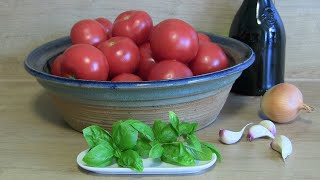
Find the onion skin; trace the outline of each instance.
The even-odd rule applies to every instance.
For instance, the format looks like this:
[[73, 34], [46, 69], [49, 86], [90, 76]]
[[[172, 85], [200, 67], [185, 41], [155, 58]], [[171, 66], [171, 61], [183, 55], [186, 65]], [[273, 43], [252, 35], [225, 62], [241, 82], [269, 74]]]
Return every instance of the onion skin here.
[[299, 114], [301, 110], [305, 110], [308, 112], [312, 112], [313, 108], [303, 103], [303, 96], [300, 90], [295, 86], [291, 84], [287, 83], [280, 83], [268, 90], [262, 97], [260, 106], [263, 113], [271, 120], [278, 123], [287, 123], [296, 119]]

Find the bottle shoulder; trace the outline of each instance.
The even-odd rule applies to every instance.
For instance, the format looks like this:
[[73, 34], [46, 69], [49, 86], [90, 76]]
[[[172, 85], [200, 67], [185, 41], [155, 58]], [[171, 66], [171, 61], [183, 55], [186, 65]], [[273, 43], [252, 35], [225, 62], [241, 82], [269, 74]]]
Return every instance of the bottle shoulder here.
[[230, 31], [233, 32], [241, 31], [256, 32], [268, 32], [281, 33], [285, 33], [285, 29], [282, 21], [280, 17], [281, 16], [276, 15], [272, 13], [268, 10], [266, 10], [266, 13], [261, 13], [259, 17], [241, 16], [235, 17], [230, 27]]
[[232, 24], [232, 26], [245, 26], [255, 28], [259, 28], [267, 26], [267, 27], [278, 26], [283, 26], [283, 23], [281, 18], [276, 8], [272, 5], [273, 6], [269, 5], [265, 6], [261, 6], [251, 7], [241, 6], [241, 7], [238, 11], [234, 17]]

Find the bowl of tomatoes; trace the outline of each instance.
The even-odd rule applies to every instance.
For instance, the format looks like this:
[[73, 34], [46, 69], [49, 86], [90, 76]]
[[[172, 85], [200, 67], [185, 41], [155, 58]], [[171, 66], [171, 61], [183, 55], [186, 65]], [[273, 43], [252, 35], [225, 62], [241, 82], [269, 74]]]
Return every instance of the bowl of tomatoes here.
[[153, 26], [152, 17], [145, 11], [127, 11], [118, 15], [114, 22], [105, 18], [89, 19], [81, 20], [73, 24], [69, 35], [49, 42], [34, 49], [26, 58], [24, 64], [26, 71], [36, 78], [40, 85], [44, 87], [51, 98], [53, 103], [66, 122], [75, 130], [80, 131], [87, 126], [95, 124], [110, 130], [113, 123], [120, 120], [133, 119], [141, 120], [148, 124], [152, 124], [155, 119], [167, 119], [168, 111], [175, 111], [179, 116], [181, 121], [194, 121], [198, 123], [199, 130], [214, 122], [224, 105], [233, 84], [243, 71], [253, 63], [255, 55], [251, 48], [245, 44], [234, 39], [211, 33], [197, 31], [188, 23], [180, 19], [166, 19]]

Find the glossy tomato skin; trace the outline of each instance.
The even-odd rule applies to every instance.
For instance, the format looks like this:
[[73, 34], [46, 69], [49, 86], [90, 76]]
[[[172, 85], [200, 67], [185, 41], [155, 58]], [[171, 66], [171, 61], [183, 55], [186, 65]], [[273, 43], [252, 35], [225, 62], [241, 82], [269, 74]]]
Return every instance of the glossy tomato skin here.
[[58, 76], [61, 76], [61, 63], [64, 59], [64, 58], [63, 54], [60, 54], [60, 55], [56, 57], [56, 59], [52, 62], [51, 67], [51, 74]]
[[214, 43], [210, 42], [211, 43], [204, 43], [200, 45], [199, 50], [196, 57], [193, 59], [189, 66], [192, 71], [194, 75], [197, 75], [209, 73], [221, 70], [227, 68], [229, 65], [228, 59], [226, 55], [220, 46]]
[[151, 70], [149, 74], [148, 79], [149, 81], [156, 80], [169, 80], [176, 79], [185, 78], [193, 76], [193, 74], [189, 67], [182, 63], [178, 61], [174, 60], [163, 60], [156, 64]]
[[146, 12], [144, 11], [133, 10], [129, 11], [126, 11], [118, 15], [113, 24], [112, 37], [119, 36], [123, 36], [128, 37], [134, 41], [137, 45], [140, 45], [148, 41], [149, 36], [153, 26], [153, 22], [151, 16]]
[[211, 42], [211, 38], [210, 40], [209, 36], [206, 35], [206, 34], [198, 32], [197, 35], [198, 35], [199, 43], [199, 44], [209, 42]]
[[111, 38], [112, 36], [112, 29], [113, 25], [111, 21], [110, 20], [103, 17], [99, 17], [99, 18], [94, 19], [98, 22], [104, 27], [105, 33], [107, 33], [107, 39]]
[[151, 48], [155, 58], [158, 60], [174, 59], [183, 63], [187, 63], [195, 57], [197, 53], [198, 49], [198, 38], [197, 33], [191, 25], [181, 20], [177, 19], [168, 19], [163, 21], [158, 24], [153, 28], [151, 36], [150, 41]]
[[106, 40], [107, 40], [107, 35], [103, 26], [98, 22], [94, 20], [88, 19], [83, 19], [85, 20], [81, 20], [74, 24], [72, 28], [71, 27], [70, 37], [73, 44], [88, 44], [96, 46], [98, 44]]
[[61, 74], [63, 77], [88, 80], [93, 80], [102, 81], [107, 80], [109, 71], [109, 67], [108, 62], [102, 52], [94, 46], [86, 44], [77, 44], [70, 47], [63, 53], [64, 59], [61, 63]]
[[152, 53], [150, 45], [150, 43], [148, 42], [139, 46], [140, 56], [140, 60], [137, 74], [144, 80], [147, 80], [148, 78], [149, 73], [152, 68], [153, 68], [156, 63], [155, 59], [152, 57]]
[[134, 73], [138, 67], [140, 58], [139, 52], [139, 48], [137, 46], [130, 38], [124, 37], [119, 37], [113, 37], [106, 41], [101, 43], [98, 47], [103, 53], [106, 57], [108, 61], [110, 68], [110, 74], [111, 78], [117, 75], [124, 73]]
[[142, 81], [142, 79], [138, 76], [134, 74], [128, 73], [123, 73], [121, 74], [120, 74], [115, 77], [110, 81], [115, 82], [135, 82]]

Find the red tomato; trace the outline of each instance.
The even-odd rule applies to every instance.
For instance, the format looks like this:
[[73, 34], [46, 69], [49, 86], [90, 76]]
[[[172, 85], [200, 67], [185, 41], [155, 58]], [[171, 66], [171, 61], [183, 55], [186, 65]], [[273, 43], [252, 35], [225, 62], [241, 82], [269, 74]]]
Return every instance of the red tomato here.
[[120, 74], [115, 77], [110, 81], [115, 82], [133, 82], [142, 81], [142, 79], [138, 76], [134, 74], [128, 73], [123, 73], [121, 74]]
[[113, 25], [111, 21], [105, 18], [101, 17], [100, 17], [96, 19], [95, 20], [101, 24], [104, 28], [104, 29], [107, 34], [107, 39], [111, 38], [112, 36], [112, 29]]
[[139, 11], [134, 10], [130, 11], [126, 11], [117, 16], [117, 17], [114, 22], [112, 31], [112, 35], [115, 36], [123, 36], [131, 38], [137, 45], [139, 45], [147, 41], [148, 39], [153, 26], [153, 22], [152, 19], [148, 13], [144, 11]]
[[148, 42], [139, 46], [140, 56], [140, 61], [137, 74], [144, 80], [146, 80], [148, 79], [148, 75], [153, 66], [157, 63], [156, 62], [152, 56], [152, 52], [150, 47], [150, 43]]
[[193, 76], [193, 74], [189, 67], [182, 63], [178, 61], [174, 60], [163, 60], [156, 64], [151, 70], [148, 77], [148, 80], [167, 80], [183, 78], [189, 77]]
[[65, 77], [77, 79], [94, 80], [107, 80], [109, 71], [109, 67], [108, 62], [105, 57], [104, 54], [95, 47], [91, 45], [85, 44], [76, 44], [78, 45], [73, 45], [67, 49], [64, 53], [64, 59], [61, 63], [61, 76]]
[[198, 38], [197, 33], [191, 25], [181, 20], [177, 19], [168, 19], [163, 21], [156, 25], [152, 31], [150, 42], [151, 48], [155, 58], [158, 60], [175, 59], [183, 63], [187, 63], [195, 57], [197, 53], [198, 49]]
[[125, 37], [119, 37], [121, 36], [117, 37], [113, 37], [106, 41], [101, 43], [98, 47], [103, 53], [106, 57], [108, 61], [110, 68], [110, 75], [113, 77], [120, 74], [125, 73], [131, 73], [135, 72], [139, 64], [140, 55], [139, 54], [139, 49], [135, 43], [129, 38]]
[[61, 76], [61, 63], [64, 59], [64, 57], [62, 53], [61, 55], [60, 55], [57, 57], [56, 58], [52, 63], [51, 68], [51, 74], [58, 76]]
[[199, 44], [207, 42], [211, 42], [211, 38], [210, 40], [209, 36], [206, 35], [206, 34], [198, 32], [197, 35], [198, 33]]
[[189, 66], [192, 71], [194, 75], [198, 75], [217, 71], [227, 68], [229, 65], [228, 59], [221, 47], [217, 45], [217, 44], [209, 42], [211, 43], [206, 43], [200, 44], [199, 50], [196, 57], [192, 61]]
[[98, 22], [94, 20], [89, 19], [85, 19], [85, 20], [78, 21], [78, 22], [74, 24], [71, 30], [70, 35], [71, 40], [73, 44], [90, 44], [95, 46], [96, 45], [103, 41], [107, 40], [107, 34], [106, 34], [103, 26]]

